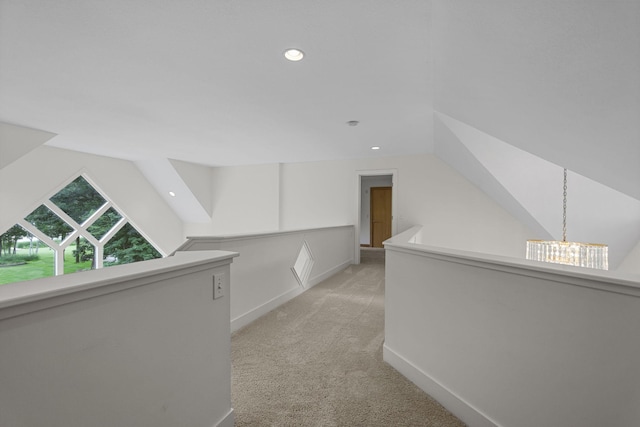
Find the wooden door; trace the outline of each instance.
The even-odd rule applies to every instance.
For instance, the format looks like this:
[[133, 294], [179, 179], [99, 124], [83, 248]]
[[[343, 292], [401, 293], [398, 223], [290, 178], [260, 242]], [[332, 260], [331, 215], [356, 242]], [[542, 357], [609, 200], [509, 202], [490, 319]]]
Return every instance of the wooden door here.
[[383, 247], [382, 242], [391, 237], [392, 223], [392, 187], [372, 187], [370, 193], [370, 220], [371, 246], [380, 248]]

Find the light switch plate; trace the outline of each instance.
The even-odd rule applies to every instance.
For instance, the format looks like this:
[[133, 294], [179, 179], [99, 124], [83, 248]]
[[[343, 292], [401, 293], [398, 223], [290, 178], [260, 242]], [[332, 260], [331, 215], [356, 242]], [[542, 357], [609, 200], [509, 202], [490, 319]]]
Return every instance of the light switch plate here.
[[215, 274], [213, 277], [213, 298], [216, 299], [220, 298], [224, 296], [223, 284], [223, 280], [224, 274]]

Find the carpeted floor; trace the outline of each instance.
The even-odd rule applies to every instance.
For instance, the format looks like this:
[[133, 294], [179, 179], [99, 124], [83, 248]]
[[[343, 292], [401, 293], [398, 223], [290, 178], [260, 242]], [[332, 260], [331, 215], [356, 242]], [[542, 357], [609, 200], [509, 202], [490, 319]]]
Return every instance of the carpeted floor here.
[[376, 258], [350, 267], [233, 334], [232, 339], [232, 401], [238, 426], [463, 426], [464, 424], [382, 360], [382, 346], [384, 338], [384, 258], [376, 254]]
[[384, 264], [385, 260], [385, 253], [384, 248], [361, 247], [360, 252], [360, 258], [361, 256], [360, 262], [366, 264], [373, 263], [377, 263]]

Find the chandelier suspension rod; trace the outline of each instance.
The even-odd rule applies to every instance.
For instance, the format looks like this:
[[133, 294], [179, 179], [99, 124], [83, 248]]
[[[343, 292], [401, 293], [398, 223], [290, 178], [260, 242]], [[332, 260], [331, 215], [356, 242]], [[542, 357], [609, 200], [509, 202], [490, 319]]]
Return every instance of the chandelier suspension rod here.
[[565, 242], [567, 241], [566, 237], [567, 229], [567, 224], [566, 226], [567, 220], [567, 170], [568, 169], [564, 168], [564, 174], [563, 197], [563, 222], [562, 237], [562, 241]]
[[568, 170], [563, 168], [564, 181], [563, 186], [563, 209], [562, 240], [528, 240], [526, 250], [526, 259], [538, 261], [592, 268], [608, 270], [608, 246], [605, 244], [572, 242], [567, 242], [567, 184]]

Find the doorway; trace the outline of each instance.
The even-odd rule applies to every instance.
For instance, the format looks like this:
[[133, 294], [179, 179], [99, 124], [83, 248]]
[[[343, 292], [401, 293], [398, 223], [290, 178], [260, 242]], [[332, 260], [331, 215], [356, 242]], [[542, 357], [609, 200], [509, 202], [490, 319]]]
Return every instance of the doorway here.
[[[396, 214], [398, 207], [397, 185], [398, 171], [393, 169], [356, 170], [356, 187], [358, 196], [356, 208], [357, 216], [356, 226], [354, 264], [365, 262], [372, 256], [379, 257], [384, 257], [384, 250], [382, 242], [386, 239], [385, 235], [393, 236], [397, 231], [397, 223]], [[386, 187], [391, 189], [388, 193], [382, 197], [390, 196], [391, 210], [387, 209], [390, 213], [390, 221], [382, 221], [385, 223], [372, 226], [371, 203], [371, 188]], [[377, 237], [372, 237], [372, 232], [375, 228]], [[383, 233], [378, 233], [378, 229], [387, 231]], [[391, 230], [389, 234], [389, 223]]]
[[391, 188], [390, 194], [391, 206], [389, 213], [391, 216], [391, 235], [393, 235], [395, 228], [395, 221], [393, 217], [393, 213], [396, 209], [395, 190], [393, 184], [395, 175], [394, 171], [373, 171], [359, 172], [358, 177], [358, 217], [356, 239], [357, 248], [364, 247], [371, 247], [372, 243], [371, 234], [372, 230], [371, 221], [371, 188], [386, 187]]
[[370, 192], [370, 246], [374, 248], [383, 248], [382, 242], [386, 240], [392, 236], [392, 187], [371, 187]]

